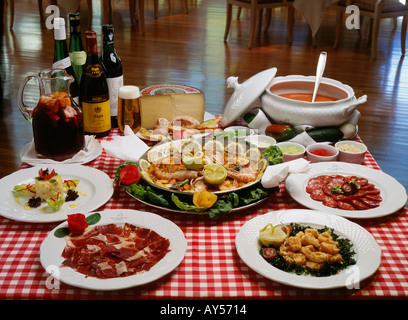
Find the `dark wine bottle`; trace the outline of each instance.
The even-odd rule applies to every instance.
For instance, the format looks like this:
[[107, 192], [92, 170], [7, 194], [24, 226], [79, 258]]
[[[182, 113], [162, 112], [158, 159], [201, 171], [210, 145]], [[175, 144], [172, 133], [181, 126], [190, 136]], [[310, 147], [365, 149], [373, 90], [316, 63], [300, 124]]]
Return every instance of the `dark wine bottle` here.
[[111, 123], [113, 128], [118, 127], [117, 117], [118, 101], [118, 96], [119, 88], [123, 86], [123, 68], [121, 60], [115, 50], [113, 37], [114, 29], [113, 25], [103, 25], [102, 29], [103, 33], [103, 51], [100, 57], [100, 61], [104, 68], [106, 73], [107, 81], [109, 90], [110, 100]]
[[84, 65], [86, 61], [86, 53], [83, 46], [81, 30], [80, 21], [80, 13], [69, 13], [70, 32], [69, 55], [73, 69], [74, 69], [76, 81], [80, 86], [80, 83], [83, 71]]
[[77, 104], [79, 101], [79, 87], [78, 83], [75, 79], [75, 73], [70, 60], [67, 47], [66, 38], [65, 19], [57, 16], [54, 20], [54, 34], [55, 44], [54, 53], [53, 68], [58, 68], [65, 69], [68, 74], [74, 77], [74, 81], [70, 84], [70, 92], [73, 99]]
[[84, 129], [86, 135], [94, 135], [98, 138], [104, 137], [110, 134], [111, 126], [109, 91], [107, 83], [106, 76], [103, 66], [100, 64], [97, 49], [97, 40], [95, 31], [85, 31], [87, 57], [81, 80], [80, 93], [80, 100], [83, 111]]

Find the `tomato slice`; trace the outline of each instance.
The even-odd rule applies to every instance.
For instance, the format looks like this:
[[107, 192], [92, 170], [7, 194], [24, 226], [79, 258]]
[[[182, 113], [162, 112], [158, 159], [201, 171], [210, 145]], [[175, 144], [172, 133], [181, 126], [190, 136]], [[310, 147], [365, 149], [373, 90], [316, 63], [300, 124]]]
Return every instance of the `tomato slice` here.
[[270, 260], [274, 259], [277, 255], [277, 252], [275, 248], [269, 247], [263, 249], [262, 254], [264, 258]]

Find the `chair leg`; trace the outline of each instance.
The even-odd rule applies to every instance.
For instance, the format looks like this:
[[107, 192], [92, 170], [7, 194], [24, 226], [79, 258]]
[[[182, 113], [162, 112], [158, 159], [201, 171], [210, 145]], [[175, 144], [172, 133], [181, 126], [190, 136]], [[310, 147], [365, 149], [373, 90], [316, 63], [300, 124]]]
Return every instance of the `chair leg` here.
[[10, 29], [12, 29], [14, 24], [14, 0], [9, 0], [10, 12]]
[[144, 0], [138, 0], [138, 5], [139, 21], [139, 25], [141, 32], [142, 35], [145, 35], [145, 26], [144, 9]]
[[226, 19], [226, 25], [224, 35], [224, 41], [226, 41], [228, 37], [230, 27], [232, 18], [232, 6], [231, 4], [227, 4]]
[[408, 16], [406, 13], [403, 18], [403, 20], [401, 28], [401, 49], [402, 55], [405, 55], [406, 40], [407, 28], [408, 20]]
[[258, 10], [257, 10], [254, 8], [252, 8], [251, 11], [251, 19], [250, 34], [250, 38], [248, 46], [249, 50], [250, 49], [252, 48], [255, 36], [256, 27], [258, 18]]
[[184, 0], [184, 5], [186, 13], [187, 14], [189, 14], [189, 11], [188, 0]]
[[156, 20], [158, 17], [158, 0], [154, 0], [154, 16]]
[[288, 9], [288, 19], [287, 23], [288, 41], [289, 44], [292, 44], [293, 38], [293, 34], [295, 15], [295, 10], [293, 6], [289, 4]]
[[265, 19], [265, 24], [263, 30], [264, 33], [266, 33], [270, 25], [271, 20], [272, 10], [273, 9], [269, 8], [267, 10], [266, 8]]
[[336, 48], [337, 48], [339, 41], [340, 36], [342, 27], [343, 19], [344, 12], [342, 8], [337, 8], [336, 17], [336, 28], [335, 41], [333, 47]]
[[131, 24], [132, 28], [136, 23], [137, 19], [136, 18], [136, 0], [129, 0], [129, 8]]
[[371, 40], [371, 57], [374, 61], [376, 59], [377, 49], [377, 45], [378, 37], [380, 22], [379, 13], [377, 13], [374, 18], [373, 21], [372, 33]]

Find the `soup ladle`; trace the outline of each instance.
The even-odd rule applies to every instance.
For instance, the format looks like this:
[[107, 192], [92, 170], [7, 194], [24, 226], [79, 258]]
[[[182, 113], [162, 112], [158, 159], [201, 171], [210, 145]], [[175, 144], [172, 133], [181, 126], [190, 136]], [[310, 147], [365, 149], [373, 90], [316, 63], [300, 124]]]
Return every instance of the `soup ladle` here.
[[319, 58], [317, 66], [316, 74], [315, 83], [312, 100], [312, 103], [314, 103], [323, 73], [324, 73], [326, 62], [327, 57], [327, 53], [325, 52], [321, 52]]

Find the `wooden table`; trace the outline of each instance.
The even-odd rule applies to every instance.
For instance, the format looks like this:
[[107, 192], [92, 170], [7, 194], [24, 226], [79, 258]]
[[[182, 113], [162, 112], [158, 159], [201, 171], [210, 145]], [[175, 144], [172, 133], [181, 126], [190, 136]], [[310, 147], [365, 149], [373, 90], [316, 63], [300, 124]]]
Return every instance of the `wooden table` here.
[[[252, 270], [239, 258], [235, 246], [235, 238], [242, 225], [254, 217], [273, 210], [303, 208], [290, 197], [282, 183], [281, 191], [256, 207], [232, 214], [218, 220], [213, 220], [206, 216], [166, 212], [149, 207], [132, 198], [116, 185], [113, 197], [97, 211], [124, 208], [154, 212], [176, 223], [184, 233], [188, 246], [184, 260], [173, 272], [150, 284], [118, 291], [97, 291], [80, 289], [61, 283], [58, 289], [47, 289], [46, 282], [50, 275], [41, 266], [39, 258], [39, 248], [49, 231], [60, 223], [33, 224], [20, 222], [0, 217], [0, 299], [56, 299], [60, 300], [121, 299], [250, 299], [254, 300], [271, 299], [359, 299], [407, 298], [408, 294], [408, 257], [405, 252], [408, 241], [408, 213], [406, 208], [389, 216], [372, 220], [356, 221], [372, 234], [383, 251], [381, 265], [376, 273], [360, 285], [360, 289], [309, 290], [286, 286], [265, 278]], [[110, 157], [103, 151], [101, 155], [87, 165], [105, 172], [113, 179], [117, 168], [123, 161]], [[381, 170], [369, 152], [363, 164], [377, 170]], [[113, 130], [107, 140], [119, 134], [118, 130]], [[23, 164], [22, 169], [30, 166]]]

